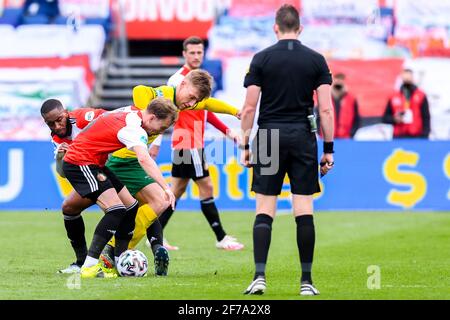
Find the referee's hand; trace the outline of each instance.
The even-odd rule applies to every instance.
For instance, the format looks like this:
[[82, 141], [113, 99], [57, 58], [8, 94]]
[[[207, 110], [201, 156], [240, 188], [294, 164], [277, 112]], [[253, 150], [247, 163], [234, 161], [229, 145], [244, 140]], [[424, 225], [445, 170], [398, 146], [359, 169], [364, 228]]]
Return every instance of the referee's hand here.
[[242, 150], [241, 155], [241, 164], [248, 168], [252, 167], [251, 162], [250, 164], [251, 153], [249, 149], [245, 150]]
[[326, 153], [325, 155], [324, 153], [320, 161], [320, 172], [321, 176], [323, 176], [327, 174], [333, 167], [334, 165], [334, 161], [333, 154], [331, 153]]

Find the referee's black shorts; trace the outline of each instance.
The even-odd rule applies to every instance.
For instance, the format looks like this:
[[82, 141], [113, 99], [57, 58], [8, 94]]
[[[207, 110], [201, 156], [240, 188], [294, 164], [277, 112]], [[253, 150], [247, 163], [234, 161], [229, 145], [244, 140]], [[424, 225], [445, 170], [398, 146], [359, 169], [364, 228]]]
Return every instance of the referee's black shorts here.
[[[292, 194], [305, 195], [311, 195], [320, 191], [320, 187], [318, 179], [317, 141], [315, 134], [310, 132], [309, 123], [281, 124], [269, 124], [261, 125], [253, 142], [252, 148], [253, 158], [253, 174], [252, 191], [265, 195], [280, 195], [282, 188], [286, 172], [290, 180], [291, 190]], [[278, 129], [279, 139], [272, 142], [272, 138], [276, 138]], [[278, 153], [276, 146], [278, 142]]]
[[76, 165], [63, 161], [63, 170], [66, 177], [76, 191], [84, 198], [88, 198], [95, 202], [96, 202], [98, 197], [105, 191], [111, 188], [114, 188], [118, 194], [124, 187], [120, 180], [106, 167], [99, 167], [96, 165]]
[[181, 178], [187, 178], [195, 180], [198, 180], [209, 176], [209, 170], [204, 158], [204, 148], [200, 149], [179, 149], [181, 150], [173, 149], [172, 165], [172, 169], [171, 173], [172, 177]]

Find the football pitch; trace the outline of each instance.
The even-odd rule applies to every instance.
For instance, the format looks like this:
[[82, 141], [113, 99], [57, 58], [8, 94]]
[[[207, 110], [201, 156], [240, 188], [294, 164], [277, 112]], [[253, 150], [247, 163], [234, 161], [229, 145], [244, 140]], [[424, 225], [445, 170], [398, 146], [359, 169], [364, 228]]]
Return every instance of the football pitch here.
[[[170, 253], [171, 259], [168, 277], [155, 277], [153, 270], [153, 256], [142, 241], [138, 248], [149, 257], [149, 275], [143, 278], [91, 279], [81, 280], [56, 274], [57, 269], [65, 267], [74, 260], [72, 250], [66, 237], [61, 214], [55, 211], [33, 212], [11, 212], [0, 212], [0, 271], [0, 299], [103, 299], [240, 300], [245, 299], [256, 300], [346, 299], [450, 299], [450, 212], [403, 213], [367, 212], [319, 212], [315, 214], [316, 236], [316, 247], [312, 278], [322, 295], [308, 298], [299, 296], [299, 282], [300, 272], [296, 242], [295, 223], [291, 215], [279, 215], [274, 222], [267, 271], [267, 290], [264, 296], [245, 296], [241, 293], [249, 284], [253, 276], [252, 229], [254, 218], [253, 212], [223, 212], [221, 216], [225, 230], [245, 244], [244, 250], [237, 252], [224, 252], [215, 248], [215, 239], [203, 215], [198, 212], [177, 211], [164, 233], [171, 243], [180, 246], [180, 251]], [[100, 216], [99, 212], [94, 211], [84, 213], [88, 244]]]

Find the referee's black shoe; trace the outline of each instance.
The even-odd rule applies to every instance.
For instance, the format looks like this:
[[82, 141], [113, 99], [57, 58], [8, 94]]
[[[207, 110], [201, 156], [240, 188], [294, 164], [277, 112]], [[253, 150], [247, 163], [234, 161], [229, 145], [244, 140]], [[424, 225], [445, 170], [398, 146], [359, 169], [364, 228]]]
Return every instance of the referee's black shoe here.
[[320, 293], [314, 286], [314, 285], [308, 282], [302, 282], [301, 284], [300, 291], [300, 295], [306, 296], [310, 296], [319, 295]]
[[259, 276], [254, 280], [253, 280], [251, 284], [249, 286], [244, 292], [244, 294], [257, 295], [263, 295], [266, 289], [266, 284], [265, 277], [261, 276]]

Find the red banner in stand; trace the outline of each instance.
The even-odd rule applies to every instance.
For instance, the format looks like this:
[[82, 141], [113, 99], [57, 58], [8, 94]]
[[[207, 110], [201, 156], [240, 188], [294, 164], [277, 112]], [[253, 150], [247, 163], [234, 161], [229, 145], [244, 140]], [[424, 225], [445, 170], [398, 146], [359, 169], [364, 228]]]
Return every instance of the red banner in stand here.
[[358, 100], [360, 114], [364, 117], [379, 117], [383, 115], [389, 97], [394, 91], [396, 82], [403, 66], [403, 59], [392, 59], [360, 60], [332, 60], [328, 61], [330, 69], [334, 74], [342, 72], [346, 75], [346, 81], [349, 91], [355, 95]]
[[127, 35], [129, 39], [150, 39], [173, 40], [180, 40], [193, 35], [206, 39], [207, 34], [213, 23], [215, 17], [216, 7], [215, 1], [205, 0], [124, 0], [123, 15], [126, 22]]

